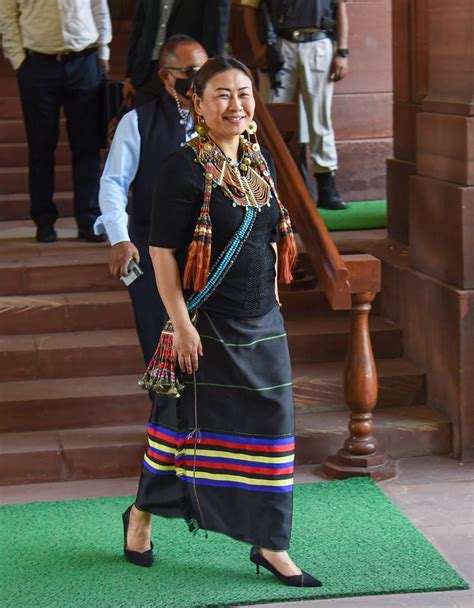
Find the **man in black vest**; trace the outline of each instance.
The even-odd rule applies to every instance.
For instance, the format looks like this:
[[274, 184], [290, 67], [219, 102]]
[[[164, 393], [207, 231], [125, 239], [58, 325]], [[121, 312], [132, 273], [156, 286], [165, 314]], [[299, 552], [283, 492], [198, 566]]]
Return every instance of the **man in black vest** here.
[[151, 100], [162, 93], [162, 84], [158, 77], [157, 60], [161, 47], [168, 38], [177, 33], [185, 34], [200, 42], [210, 57], [223, 54], [227, 35], [231, 0], [138, 0], [132, 26], [127, 63], [125, 83], [123, 91], [125, 98], [129, 93], [134, 96], [136, 106]]
[[[208, 58], [205, 50], [200, 44], [188, 36], [178, 34], [171, 37], [161, 49], [159, 60], [159, 75], [164, 85], [164, 91], [160, 97], [127, 113], [118, 124], [100, 183], [99, 202], [102, 214], [95, 223], [95, 231], [99, 234], [106, 232], [112, 246], [109, 257], [109, 267], [112, 274], [118, 278], [127, 274], [128, 266], [133, 257], [145, 273], [130, 285], [129, 290], [133, 305], [137, 330], [146, 364], [152, 359], [165, 319], [165, 312], [155, 284], [154, 272], [148, 250], [148, 244], [153, 187], [158, 167], [190, 137], [193, 131], [193, 123], [189, 112], [190, 100], [187, 95], [195, 72]], [[129, 217], [127, 212], [128, 194], [130, 186], [133, 192]]]
[[[331, 113], [334, 82], [341, 80], [348, 73], [348, 19], [345, 0], [264, 0], [269, 14], [269, 45], [273, 42], [280, 52], [284, 63], [283, 68], [274, 81], [272, 102], [292, 102], [301, 97], [300, 110], [300, 142], [309, 142], [318, 189], [318, 206], [330, 209], [346, 209], [347, 205], [338, 194], [335, 183], [335, 176], [338, 162]], [[336, 40], [336, 52], [334, 53], [333, 40], [334, 36]]]

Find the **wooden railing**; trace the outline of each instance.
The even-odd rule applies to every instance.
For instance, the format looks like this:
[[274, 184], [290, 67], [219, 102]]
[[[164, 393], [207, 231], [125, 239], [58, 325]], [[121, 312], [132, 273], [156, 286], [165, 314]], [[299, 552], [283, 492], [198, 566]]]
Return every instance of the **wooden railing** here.
[[256, 100], [257, 104], [256, 111], [259, 129], [258, 133], [261, 144], [270, 150], [279, 178], [278, 187], [279, 193], [290, 214], [307, 249], [307, 253], [312, 265], [323, 285], [327, 297], [333, 309], [351, 309], [351, 296], [347, 268], [318, 212], [290, 152], [266, 107], [261, 98], [257, 95]]
[[309, 260], [324, 289], [327, 298], [333, 310], [347, 309], [351, 311], [351, 326], [344, 375], [344, 394], [350, 413], [349, 436], [337, 454], [329, 456], [323, 465], [323, 470], [328, 477], [340, 479], [355, 476], [369, 476], [375, 479], [388, 479], [397, 474], [397, 463], [380, 449], [373, 433], [372, 411], [377, 403], [378, 383], [369, 330], [369, 316], [373, 299], [381, 287], [381, 262], [370, 255], [341, 256], [317, 210], [312, 198], [289, 150], [265, 104], [257, 94], [256, 99], [256, 115], [260, 143], [270, 151], [277, 170], [279, 193], [287, 208], [306, 249]]

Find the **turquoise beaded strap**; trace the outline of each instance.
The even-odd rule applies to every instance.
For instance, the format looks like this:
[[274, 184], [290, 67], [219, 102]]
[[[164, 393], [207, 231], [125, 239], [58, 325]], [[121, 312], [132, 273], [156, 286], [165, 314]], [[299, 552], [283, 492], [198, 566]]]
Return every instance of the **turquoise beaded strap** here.
[[186, 304], [189, 312], [192, 313], [208, 299], [222, 281], [237, 257], [252, 228], [256, 215], [256, 211], [254, 207], [246, 207], [244, 217], [240, 226], [218, 258], [210, 272], [206, 286], [201, 292], [195, 292], [191, 295]]

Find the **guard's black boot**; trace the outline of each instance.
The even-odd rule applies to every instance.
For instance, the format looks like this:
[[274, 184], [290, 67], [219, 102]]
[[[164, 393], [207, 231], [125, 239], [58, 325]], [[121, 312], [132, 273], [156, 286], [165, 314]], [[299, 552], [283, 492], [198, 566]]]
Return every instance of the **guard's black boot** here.
[[347, 203], [342, 200], [336, 188], [335, 181], [335, 170], [323, 173], [316, 173], [315, 177], [317, 181], [318, 189], [318, 200], [317, 205], [318, 207], [332, 210], [340, 210], [347, 209], [348, 207]]

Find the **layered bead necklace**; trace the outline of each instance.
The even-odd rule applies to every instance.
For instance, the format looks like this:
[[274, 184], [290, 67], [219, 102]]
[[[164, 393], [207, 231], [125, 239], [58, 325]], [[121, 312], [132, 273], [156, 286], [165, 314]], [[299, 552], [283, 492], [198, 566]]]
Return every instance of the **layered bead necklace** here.
[[194, 232], [194, 236], [189, 248], [183, 283], [187, 287], [193, 287], [195, 291], [202, 291], [205, 287], [210, 266], [212, 238], [212, 224], [210, 214], [210, 205], [213, 188], [219, 187], [227, 198], [231, 200], [234, 207], [244, 207], [248, 211], [261, 211], [265, 207], [269, 207], [272, 195], [277, 201], [280, 217], [278, 225], [281, 243], [291, 244], [291, 254], [289, 258], [285, 252], [285, 280], [291, 280], [291, 269], [296, 258], [296, 247], [289, 215], [279, 198], [266, 162], [257, 141], [251, 142], [241, 135], [240, 140], [241, 158], [238, 165], [234, 165], [213, 140], [207, 135], [201, 135], [190, 140], [186, 145], [192, 148], [195, 154], [195, 161], [204, 168], [204, 197]]
[[240, 139], [241, 159], [237, 164], [233, 164], [230, 158], [226, 157], [218, 145], [209, 138], [198, 137], [188, 143], [195, 149], [196, 155], [195, 161], [205, 167], [205, 191], [211, 192], [212, 188], [220, 187], [226, 197], [231, 200], [233, 206], [254, 207], [260, 211], [266, 206], [270, 206], [270, 200], [272, 196], [272, 190], [271, 177], [262, 154], [258, 142], [252, 143], [241, 134]]

